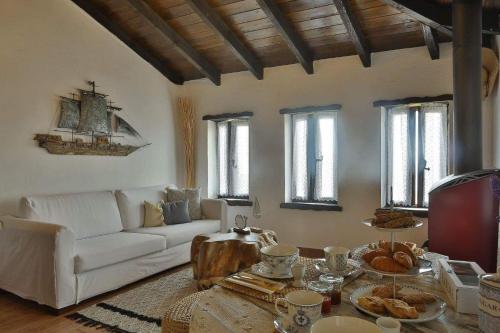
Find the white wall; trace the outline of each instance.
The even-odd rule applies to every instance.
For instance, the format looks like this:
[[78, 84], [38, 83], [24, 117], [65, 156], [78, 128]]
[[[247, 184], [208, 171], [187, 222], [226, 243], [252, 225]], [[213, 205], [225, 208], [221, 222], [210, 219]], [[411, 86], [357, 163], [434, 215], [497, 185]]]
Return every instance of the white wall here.
[[[0, 5], [0, 89], [0, 213], [15, 213], [19, 197], [26, 194], [59, 193], [141, 186], [176, 182], [176, 139], [172, 108], [172, 95], [177, 90], [162, 75], [70, 1], [66, 0], [1, 0]], [[78, 88], [86, 88], [84, 80], [97, 80], [98, 90], [110, 95], [111, 99], [124, 108], [123, 115], [152, 145], [127, 157], [95, 157], [50, 155], [44, 149], [38, 148], [33, 138], [35, 133], [43, 133], [53, 127], [57, 118], [58, 95], [66, 95]]]
[[[379, 239], [383, 236], [359, 223], [361, 219], [371, 216], [375, 208], [380, 207], [380, 111], [372, 107], [373, 100], [392, 99], [414, 96], [433, 96], [452, 92], [452, 71], [451, 48], [450, 44], [442, 44], [441, 49], [441, 60], [431, 61], [425, 47], [393, 51], [374, 54], [372, 68], [363, 68], [357, 56], [315, 61], [315, 75], [306, 75], [300, 66], [294, 65], [266, 69], [264, 81], [259, 81], [246, 72], [223, 76], [221, 87], [216, 87], [206, 80], [193, 81], [187, 84], [189, 94], [195, 99], [200, 115], [228, 112], [251, 111], [255, 113], [251, 121], [251, 139], [250, 188], [251, 196], [258, 195], [261, 205], [263, 216], [256, 224], [276, 230], [280, 239], [300, 246], [321, 247], [330, 244], [340, 244], [350, 246]], [[282, 108], [315, 105], [324, 105], [334, 103], [343, 104], [339, 116], [339, 203], [343, 208], [343, 212], [321, 212], [280, 209], [279, 205], [284, 199], [284, 135], [283, 117], [277, 112]], [[207, 189], [207, 123], [199, 121], [200, 134], [198, 141], [198, 184]], [[421, 242], [426, 239], [426, 226], [417, 232], [404, 234], [405, 239]], [[250, 209], [242, 209], [248, 213]]]

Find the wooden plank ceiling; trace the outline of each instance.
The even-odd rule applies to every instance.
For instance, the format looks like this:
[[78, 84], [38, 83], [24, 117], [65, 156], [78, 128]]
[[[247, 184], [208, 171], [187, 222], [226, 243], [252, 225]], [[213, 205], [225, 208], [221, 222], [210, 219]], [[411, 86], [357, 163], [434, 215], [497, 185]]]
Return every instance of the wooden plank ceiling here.
[[[439, 57], [439, 42], [452, 41], [447, 28], [438, 26], [439, 31], [425, 27], [412, 12], [394, 5], [394, 1], [381, 0], [158, 0], [72, 0], [105, 27], [116, 35], [173, 82], [179, 84], [185, 81], [207, 77], [216, 84], [220, 84], [220, 74], [250, 70], [257, 79], [262, 79], [262, 68], [300, 63], [309, 74], [314, 71], [307, 65], [314, 60], [359, 54], [360, 66], [370, 66], [370, 53], [427, 45], [431, 54], [429, 59]], [[448, 6], [429, 1], [430, 6]]]

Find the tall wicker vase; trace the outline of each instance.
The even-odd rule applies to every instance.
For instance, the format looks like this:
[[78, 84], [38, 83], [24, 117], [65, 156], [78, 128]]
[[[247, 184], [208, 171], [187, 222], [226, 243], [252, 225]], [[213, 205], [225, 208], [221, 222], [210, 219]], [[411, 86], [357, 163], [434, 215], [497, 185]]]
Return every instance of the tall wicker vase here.
[[180, 121], [182, 126], [184, 143], [185, 164], [186, 172], [186, 187], [191, 188], [196, 187], [195, 162], [195, 150], [196, 128], [196, 113], [194, 105], [191, 99], [186, 97], [179, 97], [177, 100], [178, 111], [180, 115]]

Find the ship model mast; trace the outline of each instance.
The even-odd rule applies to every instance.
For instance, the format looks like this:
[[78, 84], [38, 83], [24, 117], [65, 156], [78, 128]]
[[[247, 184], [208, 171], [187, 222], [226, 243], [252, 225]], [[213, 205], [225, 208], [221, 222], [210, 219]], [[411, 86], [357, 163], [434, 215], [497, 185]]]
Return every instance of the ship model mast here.
[[[112, 101], [106, 99], [107, 95], [96, 92], [96, 86], [95, 81], [88, 81], [91, 90], [79, 89], [79, 100], [73, 92], [71, 98], [61, 96], [60, 103], [60, 116], [56, 132], [71, 132], [71, 141], [64, 141], [61, 135], [41, 134], [36, 134], [34, 139], [38, 142], [40, 147], [46, 148], [49, 153], [69, 155], [94, 155], [127, 156], [131, 153], [150, 144], [144, 144], [136, 146], [112, 142], [112, 138], [119, 138], [132, 137], [138, 139], [142, 139], [141, 135], [126, 121], [114, 113], [121, 111], [120, 107], [114, 106]], [[81, 138], [76, 138], [75, 136], [91, 137], [91, 142], [86, 142]], [[123, 135], [114, 134], [119, 133]]]

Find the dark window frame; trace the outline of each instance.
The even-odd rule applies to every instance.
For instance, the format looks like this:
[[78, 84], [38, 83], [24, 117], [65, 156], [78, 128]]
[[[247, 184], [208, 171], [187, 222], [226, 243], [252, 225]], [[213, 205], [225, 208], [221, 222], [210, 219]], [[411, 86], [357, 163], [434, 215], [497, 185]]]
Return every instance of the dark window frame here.
[[[408, 103], [409, 111], [408, 124], [410, 145], [412, 152], [409, 160], [411, 173], [411, 205], [405, 205], [397, 204], [391, 205], [390, 194], [391, 189], [389, 185], [388, 162], [390, 157], [387, 155], [388, 147], [387, 136], [388, 138], [388, 117], [391, 107], [397, 106], [397, 104], [386, 104], [381, 106], [386, 114], [386, 120], [384, 124], [385, 138], [385, 178], [385, 207], [393, 207], [401, 209], [415, 210], [418, 214], [420, 210], [427, 210], [429, 206], [424, 206], [424, 192], [425, 188], [424, 181], [426, 166], [426, 162], [423, 148], [424, 144], [423, 126], [424, 114], [421, 110], [424, 103], [417, 103], [420, 105], [412, 105]], [[450, 138], [450, 117], [451, 115], [449, 101], [437, 100], [427, 101], [428, 102], [439, 102], [447, 105], [447, 113], [446, 118], [448, 130], [446, 134]], [[447, 154], [447, 168], [449, 171], [449, 148]], [[418, 156], [415, 156], [416, 144], [418, 138]]]
[[[291, 185], [293, 181], [294, 139], [293, 141], [295, 129], [293, 121], [294, 115], [300, 113], [307, 113], [307, 163], [308, 185], [308, 197], [304, 199], [293, 198], [293, 191], [292, 189], [291, 203], [316, 204], [323, 204], [338, 205], [338, 198], [334, 200], [319, 200], [315, 199], [316, 189], [316, 180], [317, 164], [319, 161], [316, 157], [317, 145], [316, 141], [317, 137], [316, 133], [317, 127], [317, 118], [315, 118], [315, 114], [326, 111], [329, 112], [336, 112], [337, 109], [328, 108], [321, 107], [321, 109], [315, 110], [312, 108], [303, 108], [301, 112], [291, 113], [291, 131], [290, 129], [291, 136], [291, 161], [292, 165], [291, 180]], [[338, 132], [333, 134], [337, 136]], [[287, 111], [282, 113], [287, 114]], [[291, 208], [289, 207], [281, 207], [284, 208]]]
[[[213, 119], [215, 123], [216, 127], [216, 155], [217, 167], [218, 187], [218, 191], [217, 198], [222, 199], [248, 200], [249, 200], [250, 196], [249, 194], [240, 196], [230, 194], [232, 188], [231, 163], [231, 150], [232, 134], [234, 130], [231, 120], [243, 120], [247, 121], [249, 126], [249, 119], [246, 117], [239, 117], [234, 119], [222, 118], [217, 118], [217, 120]], [[219, 145], [219, 136], [218, 123], [226, 122], [228, 124], [227, 143], [227, 150], [226, 154], [227, 158], [227, 172], [226, 177], [228, 190], [229, 194], [225, 195], [220, 195], [220, 174], [219, 172], [220, 168]]]

